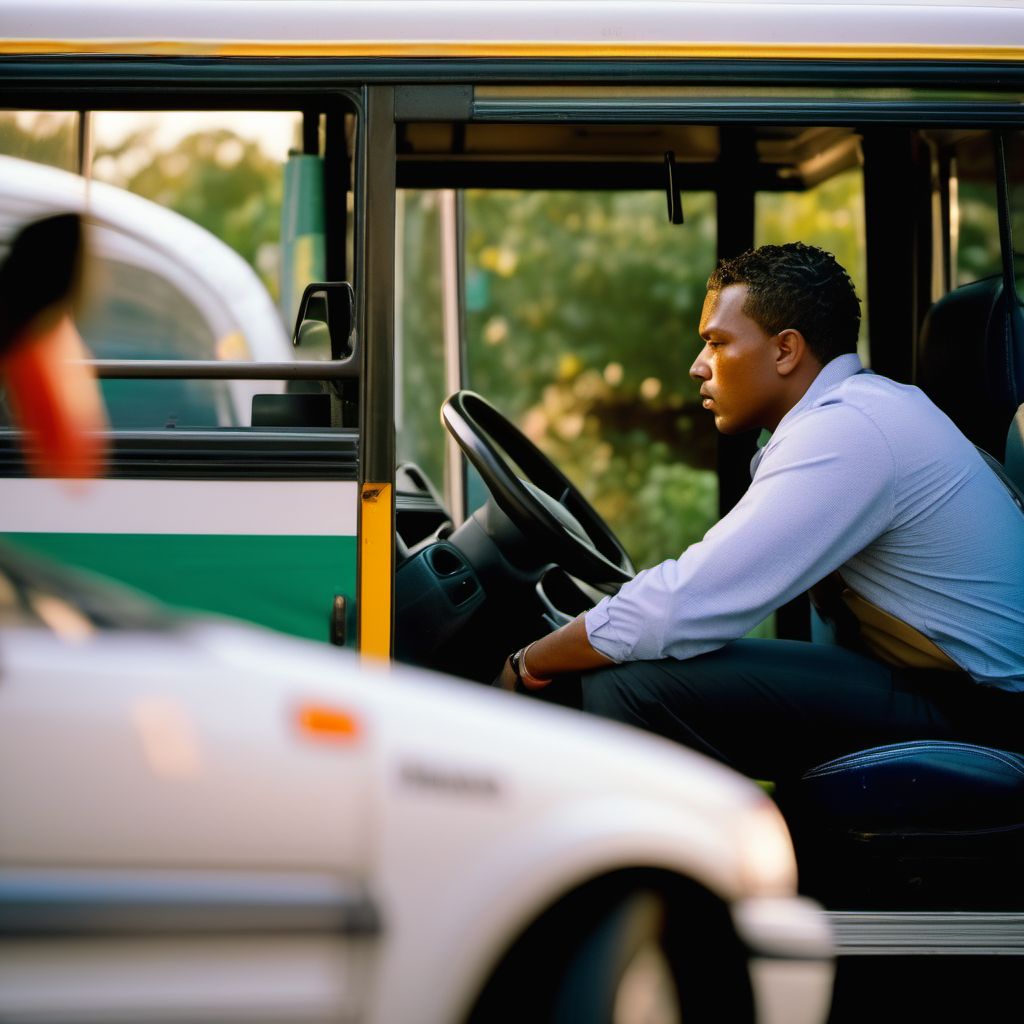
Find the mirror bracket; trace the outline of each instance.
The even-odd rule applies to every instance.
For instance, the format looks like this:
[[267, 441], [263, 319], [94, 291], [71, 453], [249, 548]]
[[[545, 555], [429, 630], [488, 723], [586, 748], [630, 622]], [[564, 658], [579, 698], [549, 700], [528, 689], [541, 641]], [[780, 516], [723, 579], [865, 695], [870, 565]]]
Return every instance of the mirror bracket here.
[[353, 327], [355, 301], [353, 287], [346, 281], [314, 282], [306, 285], [300, 301], [292, 338], [293, 345], [297, 347], [304, 337], [310, 338], [323, 333], [315, 324], [324, 323], [330, 339], [331, 360], [340, 360], [352, 354], [349, 344], [349, 338]]

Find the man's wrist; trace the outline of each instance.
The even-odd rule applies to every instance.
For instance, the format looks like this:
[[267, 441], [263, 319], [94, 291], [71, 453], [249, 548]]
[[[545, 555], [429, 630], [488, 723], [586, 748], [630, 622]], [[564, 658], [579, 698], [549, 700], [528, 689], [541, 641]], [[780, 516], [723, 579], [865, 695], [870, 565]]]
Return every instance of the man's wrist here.
[[527, 666], [526, 657], [532, 643], [510, 655], [508, 661], [517, 681], [528, 689], [535, 689], [545, 686], [551, 682], [551, 677], [545, 678], [532, 675]]

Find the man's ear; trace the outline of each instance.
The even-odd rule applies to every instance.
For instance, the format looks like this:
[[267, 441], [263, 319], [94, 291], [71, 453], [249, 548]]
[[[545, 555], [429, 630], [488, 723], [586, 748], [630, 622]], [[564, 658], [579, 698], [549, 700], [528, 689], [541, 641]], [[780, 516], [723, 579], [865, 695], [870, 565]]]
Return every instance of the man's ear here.
[[807, 361], [814, 358], [802, 333], [795, 329], [785, 329], [777, 334], [774, 339], [776, 354], [776, 368], [780, 376], [789, 376], [801, 367], [806, 365]]

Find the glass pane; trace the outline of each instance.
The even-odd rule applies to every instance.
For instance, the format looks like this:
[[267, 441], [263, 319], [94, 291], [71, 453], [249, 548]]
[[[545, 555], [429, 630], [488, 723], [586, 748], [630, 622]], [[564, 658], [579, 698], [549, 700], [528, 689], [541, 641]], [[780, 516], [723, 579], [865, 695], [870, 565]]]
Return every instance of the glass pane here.
[[[296, 302], [292, 286], [281, 300], [284, 272], [303, 283], [326, 278], [323, 175], [320, 157], [291, 151], [302, 136], [302, 115], [297, 112], [97, 112], [91, 113], [92, 152], [91, 179], [69, 171], [77, 165], [77, 114], [18, 112], [0, 115], [0, 148], [18, 156], [0, 158], [0, 251], [26, 219], [72, 208], [84, 211], [88, 220], [90, 252], [81, 327], [92, 353], [101, 358], [186, 358], [288, 362], [296, 357], [291, 338]], [[248, 425], [253, 395], [282, 393], [283, 382], [198, 382], [110, 381], [104, 384], [112, 424], [121, 427]], [[303, 345], [304, 358], [330, 358], [329, 346]], [[354, 120], [347, 116], [338, 131], [354, 129]], [[25, 157], [59, 166], [43, 167], [26, 162]]]
[[762, 192], [757, 194], [755, 210], [755, 240], [757, 245], [776, 244], [798, 241], [817, 246], [832, 253], [850, 275], [860, 298], [862, 315], [858, 350], [863, 363], [868, 365], [867, 273], [864, 210], [863, 175], [858, 167], [836, 175], [805, 192]]
[[296, 146], [301, 136], [302, 115], [292, 112], [120, 112], [102, 111], [93, 113], [93, 178], [135, 193], [183, 215], [228, 244], [251, 265], [275, 300], [279, 294], [280, 236], [283, 170], [290, 149]]
[[469, 384], [509, 415], [563, 469], [618, 534], [639, 569], [673, 556], [701, 537], [717, 516], [716, 444], [712, 419], [701, 409], [688, 370], [701, 345], [697, 329], [706, 281], [715, 263], [716, 219], [712, 193], [685, 194], [686, 225], [668, 224], [663, 192], [476, 191], [466, 193], [467, 353]]
[[72, 171], [77, 169], [78, 114], [74, 112], [24, 111], [2, 111], [0, 115], [0, 154]]
[[439, 420], [439, 410], [446, 395], [442, 319], [439, 193], [435, 191], [407, 190], [398, 192], [396, 248], [398, 263], [396, 270], [396, 440], [398, 462], [415, 462], [439, 489], [443, 487], [445, 436]]
[[[169, 278], [142, 266], [99, 257], [92, 276], [100, 285], [78, 319], [81, 335], [92, 353], [99, 358], [157, 358], [216, 359], [218, 340], [208, 317]], [[249, 386], [240, 382], [191, 380], [103, 380], [101, 384], [108, 415], [113, 426], [122, 428], [207, 427], [248, 423], [251, 395]]]
[[[957, 238], [955, 285], [961, 285], [1002, 272], [992, 136], [988, 133], [979, 133], [959, 142], [954, 150], [957, 181], [957, 202], [954, 207], [954, 234]], [[1015, 248], [1019, 253], [1024, 242], [1024, 132], [1005, 135], [1007, 144], [1006, 159], [1010, 189], [1011, 227]], [[1021, 265], [1018, 259], [1018, 289], [1024, 285], [1020, 277]]]

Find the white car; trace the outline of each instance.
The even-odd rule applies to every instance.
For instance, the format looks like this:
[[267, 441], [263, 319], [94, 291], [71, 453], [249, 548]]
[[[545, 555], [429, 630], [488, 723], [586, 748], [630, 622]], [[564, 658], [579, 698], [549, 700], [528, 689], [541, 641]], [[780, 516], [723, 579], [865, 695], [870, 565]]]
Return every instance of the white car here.
[[817, 905], [797, 896], [794, 854], [782, 818], [758, 786], [694, 753], [640, 732], [493, 690], [398, 666], [372, 668], [349, 653], [224, 620], [174, 619], [142, 599], [5, 550], [0, 555], [0, 1019], [6, 1021], [358, 1021], [405, 1024], [500, 1020], [623, 1021], [719, 1020], [814, 1024], [828, 1013], [833, 968], [828, 927]]

